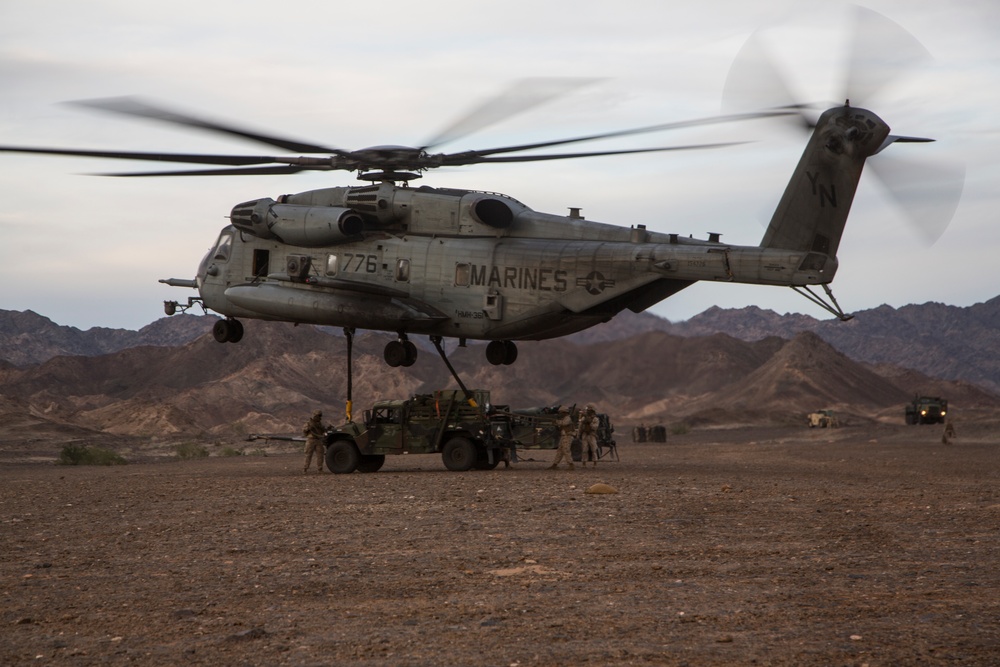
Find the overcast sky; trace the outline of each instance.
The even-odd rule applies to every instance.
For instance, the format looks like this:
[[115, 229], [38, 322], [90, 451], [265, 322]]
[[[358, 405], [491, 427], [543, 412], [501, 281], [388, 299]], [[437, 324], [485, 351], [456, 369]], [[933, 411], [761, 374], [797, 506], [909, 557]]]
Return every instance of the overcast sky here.
[[[600, 132], [719, 114], [730, 65], [756, 30], [801, 101], [839, 101], [852, 12], [847, 3], [771, 0], [686, 3], [654, 0], [364, 2], [235, 1], [147, 3], [130, 0], [1, 0], [0, 16], [0, 144], [154, 151], [274, 153], [257, 145], [68, 106], [64, 101], [135, 94], [178, 109], [266, 131], [349, 149], [381, 144], [420, 145], [455, 118], [519, 79], [538, 76], [594, 78], [587, 87], [440, 148], [455, 151]], [[0, 309], [35, 311], [65, 326], [139, 328], [162, 316], [163, 299], [184, 300], [193, 291], [160, 285], [159, 278], [190, 278], [236, 202], [355, 182], [349, 173], [201, 178], [117, 179], [86, 174], [147, 168], [148, 164], [13, 154], [0, 154]], [[998, 295], [1000, 162], [997, 158], [1000, 99], [1000, 3], [890, 0], [864, 3], [910, 31], [934, 59], [903, 73], [872, 99], [851, 101], [876, 111], [898, 134], [933, 137], [937, 143], [897, 145], [872, 159], [965, 169], [964, 196], [949, 227], [932, 246], [865, 172], [840, 250], [834, 293], [846, 311], [936, 301], [965, 307]], [[504, 192], [540, 211], [561, 214], [576, 206], [590, 219], [703, 237], [713, 231], [732, 244], [756, 245], [806, 142], [803, 132], [771, 120], [601, 142], [600, 149], [742, 140], [753, 143], [698, 153], [665, 153], [519, 165], [486, 165], [428, 173], [418, 184]], [[829, 315], [786, 288], [700, 283], [652, 308], [672, 321], [687, 319], [713, 305]]]

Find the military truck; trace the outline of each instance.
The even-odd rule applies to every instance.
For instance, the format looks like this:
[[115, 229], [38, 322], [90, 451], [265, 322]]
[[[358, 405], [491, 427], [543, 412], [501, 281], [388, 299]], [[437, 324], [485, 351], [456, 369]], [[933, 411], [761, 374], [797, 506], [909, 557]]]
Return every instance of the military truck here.
[[416, 395], [406, 400], [387, 400], [378, 402], [369, 410], [364, 411], [363, 422], [349, 421], [327, 432], [326, 466], [332, 473], [376, 472], [384, 465], [386, 455], [440, 453], [447, 470], [493, 469], [502, 459], [504, 449], [513, 445], [509, 439], [509, 419], [505, 409], [490, 406], [488, 390], [471, 391], [475, 405], [469, 403], [463, 391], [442, 390], [427, 394]]
[[[533, 449], [557, 449], [560, 437], [557, 423], [559, 406], [545, 406], [547, 407], [520, 409], [512, 411], [509, 428], [510, 439], [514, 441], [518, 450]], [[613, 437], [614, 427], [609, 415], [605, 413], [597, 413], [599, 424], [596, 436], [598, 449], [598, 459], [607, 456], [614, 460], [618, 460], [616, 442]], [[573, 460], [579, 462], [582, 458], [582, 447], [579, 440], [574, 440], [571, 450]], [[575, 404], [570, 409], [570, 416], [575, 426], [579, 420], [580, 411]]]
[[905, 420], [907, 425], [916, 425], [944, 423], [948, 410], [948, 401], [940, 397], [923, 396], [915, 395], [913, 401], [905, 407]]

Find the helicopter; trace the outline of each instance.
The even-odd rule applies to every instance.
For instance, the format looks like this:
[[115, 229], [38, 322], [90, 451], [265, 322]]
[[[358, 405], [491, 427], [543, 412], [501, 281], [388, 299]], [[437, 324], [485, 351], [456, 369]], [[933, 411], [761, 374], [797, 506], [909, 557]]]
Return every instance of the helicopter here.
[[[842, 320], [852, 318], [838, 304], [829, 285], [838, 271], [837, 251], [866, 161], [895, 143], [932, 141], [925, 138], [893, 135], [885, 120], [845, 98], [811, 119], [799, 104], [558, 140], [447, 153], [433, 150], [485, 123], [472, 114], [418, 147], [384, 145], [353, 151], [256, 131], [178, 111], [135, 98], [115, 98], [77, 102], [82, 106], [241, 138], [299, 155], [215, 155], [0, 146], [0, 151], [207, 165], [196, 169], [105, 174], [132, 177], [291, 174], [315, 170], [355, 172], [359, 183], [238, 202], [192, 278], [163, 278], [166, 285], [197, 290], [197, 295], [163, 304], [168, 316], [196, 305], [224, 316], [214, 324], [213, 337], [221, 343], [238, 343], [245, 333], [241, 320], [253, 319], [343, 327], [349, 341], [357, 328], [395, 333], [382, 357], [390, 367], [411, 366], [419, 354], [411, 336], [428, 335], [448, 363], [439, 341], [447, 339], [488, 341], [484, 356], [493, 365], [511, 365], [517, 360], [518, 342], [562, 337], [607, 321], [626, 309], [639, 313], [701, 280], [790, 287]], [[491, 163], [512, 163], [725, 147], [731, 143], [543, 154], [522, 152], [635, 134], [780, 116], [799, 118], [812, 134], [758, 245], [731, 245], [712, 232], [705, 239], [585, 219], [576, 208], [563, 215], [535, 211], [511, 196], [490, 191], [421, 186], [414, 184], [428, 170]], [[521, 106], [538, 104], [542, 94]]]

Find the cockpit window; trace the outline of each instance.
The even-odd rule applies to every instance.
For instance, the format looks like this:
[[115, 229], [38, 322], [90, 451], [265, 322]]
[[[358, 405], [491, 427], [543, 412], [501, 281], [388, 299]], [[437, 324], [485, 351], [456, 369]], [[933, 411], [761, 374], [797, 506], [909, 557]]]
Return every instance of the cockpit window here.
[[221, 236], [213, 254], [213, 260], [225, 262], [229, 259], [231, 252], [233, 240], [233, 235], [228, 233], [221, 235]]

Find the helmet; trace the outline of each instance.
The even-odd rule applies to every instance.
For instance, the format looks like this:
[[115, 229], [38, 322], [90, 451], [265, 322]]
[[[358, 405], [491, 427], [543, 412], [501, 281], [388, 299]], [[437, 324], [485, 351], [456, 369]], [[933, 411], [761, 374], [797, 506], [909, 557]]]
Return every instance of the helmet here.
[[586, 411], [589, 412], [595, 412], [595, 406], [592, 404], [588, 404], [586, 407]]
[[569, 408], [563, 405], [559, 407], [558, 412], [561, 413], [567, 413], [569, 412]]
[[322, 411], [320, 410], [315, 410], [313, 414], [313, 417], [316, 418], [322, 417]]

